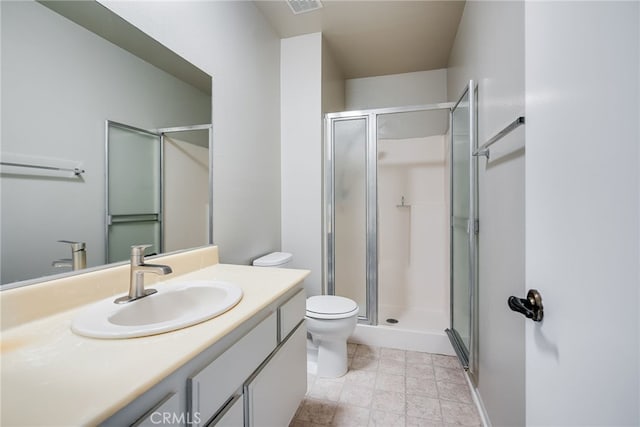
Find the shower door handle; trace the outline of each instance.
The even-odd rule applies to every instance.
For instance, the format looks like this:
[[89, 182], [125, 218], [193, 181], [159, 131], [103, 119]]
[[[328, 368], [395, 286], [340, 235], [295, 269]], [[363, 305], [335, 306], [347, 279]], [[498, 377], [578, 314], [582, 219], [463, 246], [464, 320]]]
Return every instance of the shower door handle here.
[[511, 295], [508, 299], [508, 305], [511, 310], [518, 312], [535, 321], [538, 322], [542, 321], [543, 317], [543, 311], [542, 298], [539, 292], [534, 289], [530, 289], [527, 294], [527, 298], [519, 298]]

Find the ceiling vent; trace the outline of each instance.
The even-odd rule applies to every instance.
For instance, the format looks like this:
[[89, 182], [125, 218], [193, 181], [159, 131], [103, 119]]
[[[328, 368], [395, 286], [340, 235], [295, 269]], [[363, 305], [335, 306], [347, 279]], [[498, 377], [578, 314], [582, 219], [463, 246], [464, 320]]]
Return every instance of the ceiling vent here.
[[299, 14], [313, 11], [319, 9], [323, 7], [320, 0], [286, 0], [287, 3], [292, 11], [295, 15]]

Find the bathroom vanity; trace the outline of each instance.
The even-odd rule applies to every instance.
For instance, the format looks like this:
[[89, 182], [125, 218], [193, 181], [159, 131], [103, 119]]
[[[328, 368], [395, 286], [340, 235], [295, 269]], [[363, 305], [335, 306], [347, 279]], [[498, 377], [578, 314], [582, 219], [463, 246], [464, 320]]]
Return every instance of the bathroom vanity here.
[[[209, 247], [186, 254], [158, 257], [155, 261], [173, 266], [174, 274], [155, 284], [151, 280], [148, 286], [159, 287], [176, 280], [222, 280], [242, 287], [244, 297], [234, 308], [217, 317], [184, 329], [146, 337], [127, 339], [95, 339], [77, 335], [70, 331], [71, 320], [90, 302], [126, 292], [126, 266], [113, 267], [122, 271], [103, 270], [56, 281], [0, 292], [3, 311], [2, 356], [2, 425], [156, 425], [233, 426], [288, 425], [306, 391], [306, 331], [304, 320], [306, 294], [301, 284], [308, 271], [217, 264], [217, 248]], [[23, 313], [8, 313], [19, 308], [25, 309]]]

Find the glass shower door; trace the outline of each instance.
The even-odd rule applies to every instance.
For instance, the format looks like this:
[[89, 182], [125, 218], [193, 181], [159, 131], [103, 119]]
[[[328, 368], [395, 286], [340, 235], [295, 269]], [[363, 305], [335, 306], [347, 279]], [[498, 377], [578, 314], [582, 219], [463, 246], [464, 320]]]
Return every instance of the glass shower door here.
[[325, 199], [327, 232], [327, 269], [326, 273], [328, 293], [346, 297], [356, 301], [360, 309], [359, 316], [361, 320], [375, 324], [376, 316], [375, 286], [370, 285], [376, 281], [377, 274], [375, 257], [377, 244], [375, 234], [375, 150], [372, 158], [371, 151], [376, 149], [369, 136], [371, 119], [368, 115], [329, 115], [327, 117], [327, 150]]
[[472, 80], [451, 113], [451, 259], [451, 328], [446, 331], [463, 366], [468, 369], [473, 376], [475, 372], [476, 342], [475, 326], [477, 274], [476, 273], [477, 246], [476, 171], [476, 158], [472, 155], [476, 143], [475, 127], [476, 129], [474, 84]]
[[106, 149], [107, 153], [107, 188], [106, 192], [107, 216], [106, 226], [107, 258], [108, 263], [130, 259], [130, 246], [140, 244], [150, 244], [147, 254], [159, 253], [162, 251], [161, 226], [162, 215], [161, 150], [160, 135], [140, 129], [108, 121]]

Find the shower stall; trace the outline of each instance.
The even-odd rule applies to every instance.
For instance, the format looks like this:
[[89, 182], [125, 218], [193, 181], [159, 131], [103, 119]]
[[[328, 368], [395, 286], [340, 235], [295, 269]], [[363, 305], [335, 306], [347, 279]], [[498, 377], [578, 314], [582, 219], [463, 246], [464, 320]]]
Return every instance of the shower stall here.
[[[452, 209], [459, 209], [460, 203], [452, 203], [452, 197], [468, 197], [458, 191], [453, 192], [452, 179], [458, 180], [459, 175], [451, 172], [462, 165], [458, 160], [459, 150], [453, 151], [452, 129], [459, 133], [452, 121], [460, 122], [460, 110], [454, 114], [455, 103], [438, 104], [333, 113], [325, 115], [325, 246], [325, 279], [326, 293], [348, 297], [356, 301], [360, 308], [359, 323], [351, 340], [368, 344], [448, 354], [454, 354], [445, 330], [453, 326], [452, 313], [469, 308], [469, 298], [465, 300], [457, 291], [460, 285], [457, 260], [460, 255], [457, 244], [454, 252], [451, 239], [460, 237], [454, 230]], [[470, 328], [460, 326], [464, 336]], [[456, 294], [452, 292], [455, 276]]]

